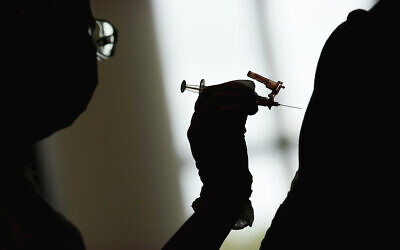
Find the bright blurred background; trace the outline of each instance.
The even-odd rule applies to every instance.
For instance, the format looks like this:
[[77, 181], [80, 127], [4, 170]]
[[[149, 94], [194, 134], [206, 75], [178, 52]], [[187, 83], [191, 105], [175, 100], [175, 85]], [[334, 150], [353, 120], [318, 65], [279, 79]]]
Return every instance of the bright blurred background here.
[[[201, 186], [186, 136], [197, 95], [192, 93], [180, 94], [179, 87], [184, 78], [189, 84], [198, 84], [204, 77], [208, 86], [236, 79], [248, 79], [246, 74], [250, 70], [275, 80], [283, 81], [286, 87], [275, 99], [279, 102], [304, 108], [300, 110], [281, 107], [270, 110], [261, 107], [258, 113], [248, 119], [246, 134], [250, 169], [254, 177], [252, 200], [255, 211], [255, 222], [253, 227], [231, 232], [221, 249], [257, 249], [279, 205], [284, 199], [297, 167], [297, 146], [302, 119], [312, 92], [315, 69], [322, 46], [335, 27], [345, 20], [350, 11], [358, 8], [369, 9], [375, 1], [371, 0], [196, 0], [90, 0], [95, 17], [109, 20], [119, 29], [119, 41], [115, 58], [99, 63], [99, 85], [87, 111], [69, 128], [62, 130], [39, 144], [40, 168], [45, 193], [51, 203], [77, 225], [83, 234], [88, 250], [134, 250], [160, 249], [164, 244], [192, 213], [191, 203], [199, 194]], [[269, 92], [256, 82], [256, 93], [266, 96]]]

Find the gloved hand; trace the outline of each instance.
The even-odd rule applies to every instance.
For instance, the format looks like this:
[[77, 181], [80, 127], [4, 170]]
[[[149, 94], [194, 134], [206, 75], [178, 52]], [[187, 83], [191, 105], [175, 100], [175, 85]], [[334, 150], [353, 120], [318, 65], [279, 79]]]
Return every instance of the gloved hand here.
[[240, 229], [252, 224], [253, 218], [253, 212], [250, 201], [252, 178], [248, 168], [248, 162], [247, 149], [244, 135], [246, 131], [245, 127], [247, 116], [255, 114], [258, 110], [256, 102], [258, 95], [254, 92], [255, 87], [254, 82], [246, 80], [236, 80], [217, 85], [206, 87], [201, 93], [196, 102], [195, 109], [188, 132], [188, 136], [193, 156], [195, 160], [203, 186], [200, 196], [192, 205], [195, 211], [199, 209], [222, 209], [234, 213], [238, 220], [232, 229]]

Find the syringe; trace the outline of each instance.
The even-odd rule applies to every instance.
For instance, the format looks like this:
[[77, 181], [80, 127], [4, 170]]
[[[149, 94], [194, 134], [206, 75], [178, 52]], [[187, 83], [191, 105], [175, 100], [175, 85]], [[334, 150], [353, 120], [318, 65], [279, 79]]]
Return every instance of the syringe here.
[[[248, 76], [260, 82], [264, 83], [266, 87], [272, 90], [272, 91], [269, 95], [268, 94], [269, 98], [261, 96], [258, 96], [257, 101], [257, 105], [262, 106], [267, 106], [270, 110], [272, 106], [282, 106], [292, 108], [301, 109], [301, 108], [293, 106], [282, 104], [279, 103], [274, 101], [274, 98], [278, 93], [281, 88], [284, 88], [283, 83], [279, 81], [277, 82], [271, 80], [255, 73], [249, 71]], [[197, 93], [200, 93], [206, 88], [204, 79], [202, 79], [199, 85], [188, 85], [185, 80], [182, 81], [180, 89], [182, 93], [186, 90]]]

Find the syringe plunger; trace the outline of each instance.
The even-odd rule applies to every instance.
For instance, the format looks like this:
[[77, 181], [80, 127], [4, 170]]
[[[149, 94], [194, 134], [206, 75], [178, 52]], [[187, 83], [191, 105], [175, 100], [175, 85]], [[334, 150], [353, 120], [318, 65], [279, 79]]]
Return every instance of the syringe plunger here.
[[205, 81], [206, 80], [202, 79], [199, 85], [188, 85], [185, 80], [182, 81], [180, 91], [181, 89], [181, 93], [182, 93], [186, 90], [197, 93], [201, 93], [202, 91], [205, 87]]

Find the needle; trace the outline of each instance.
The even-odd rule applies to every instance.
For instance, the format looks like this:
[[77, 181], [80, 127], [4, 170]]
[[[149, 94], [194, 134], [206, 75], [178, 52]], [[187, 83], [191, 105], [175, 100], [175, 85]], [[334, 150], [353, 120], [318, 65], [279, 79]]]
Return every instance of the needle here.
[[262, 96], [258, 96], [257, 101], [257, 105], [264, 106], [268, 107], [270, 110], [272, 106], [282, 106], [291, 108], [300, 109], [301, 109], [300, 107], [290, 106], [292, 105], [281, 104], [277, 102], [273, 101], [273, 99], [271, 98], [264, 97]]
[[278, 106], [282, 106], [292, 108], [298, 109], [302, 109], [302, 108], [288, 105], [282, 104], [278, 104]]

